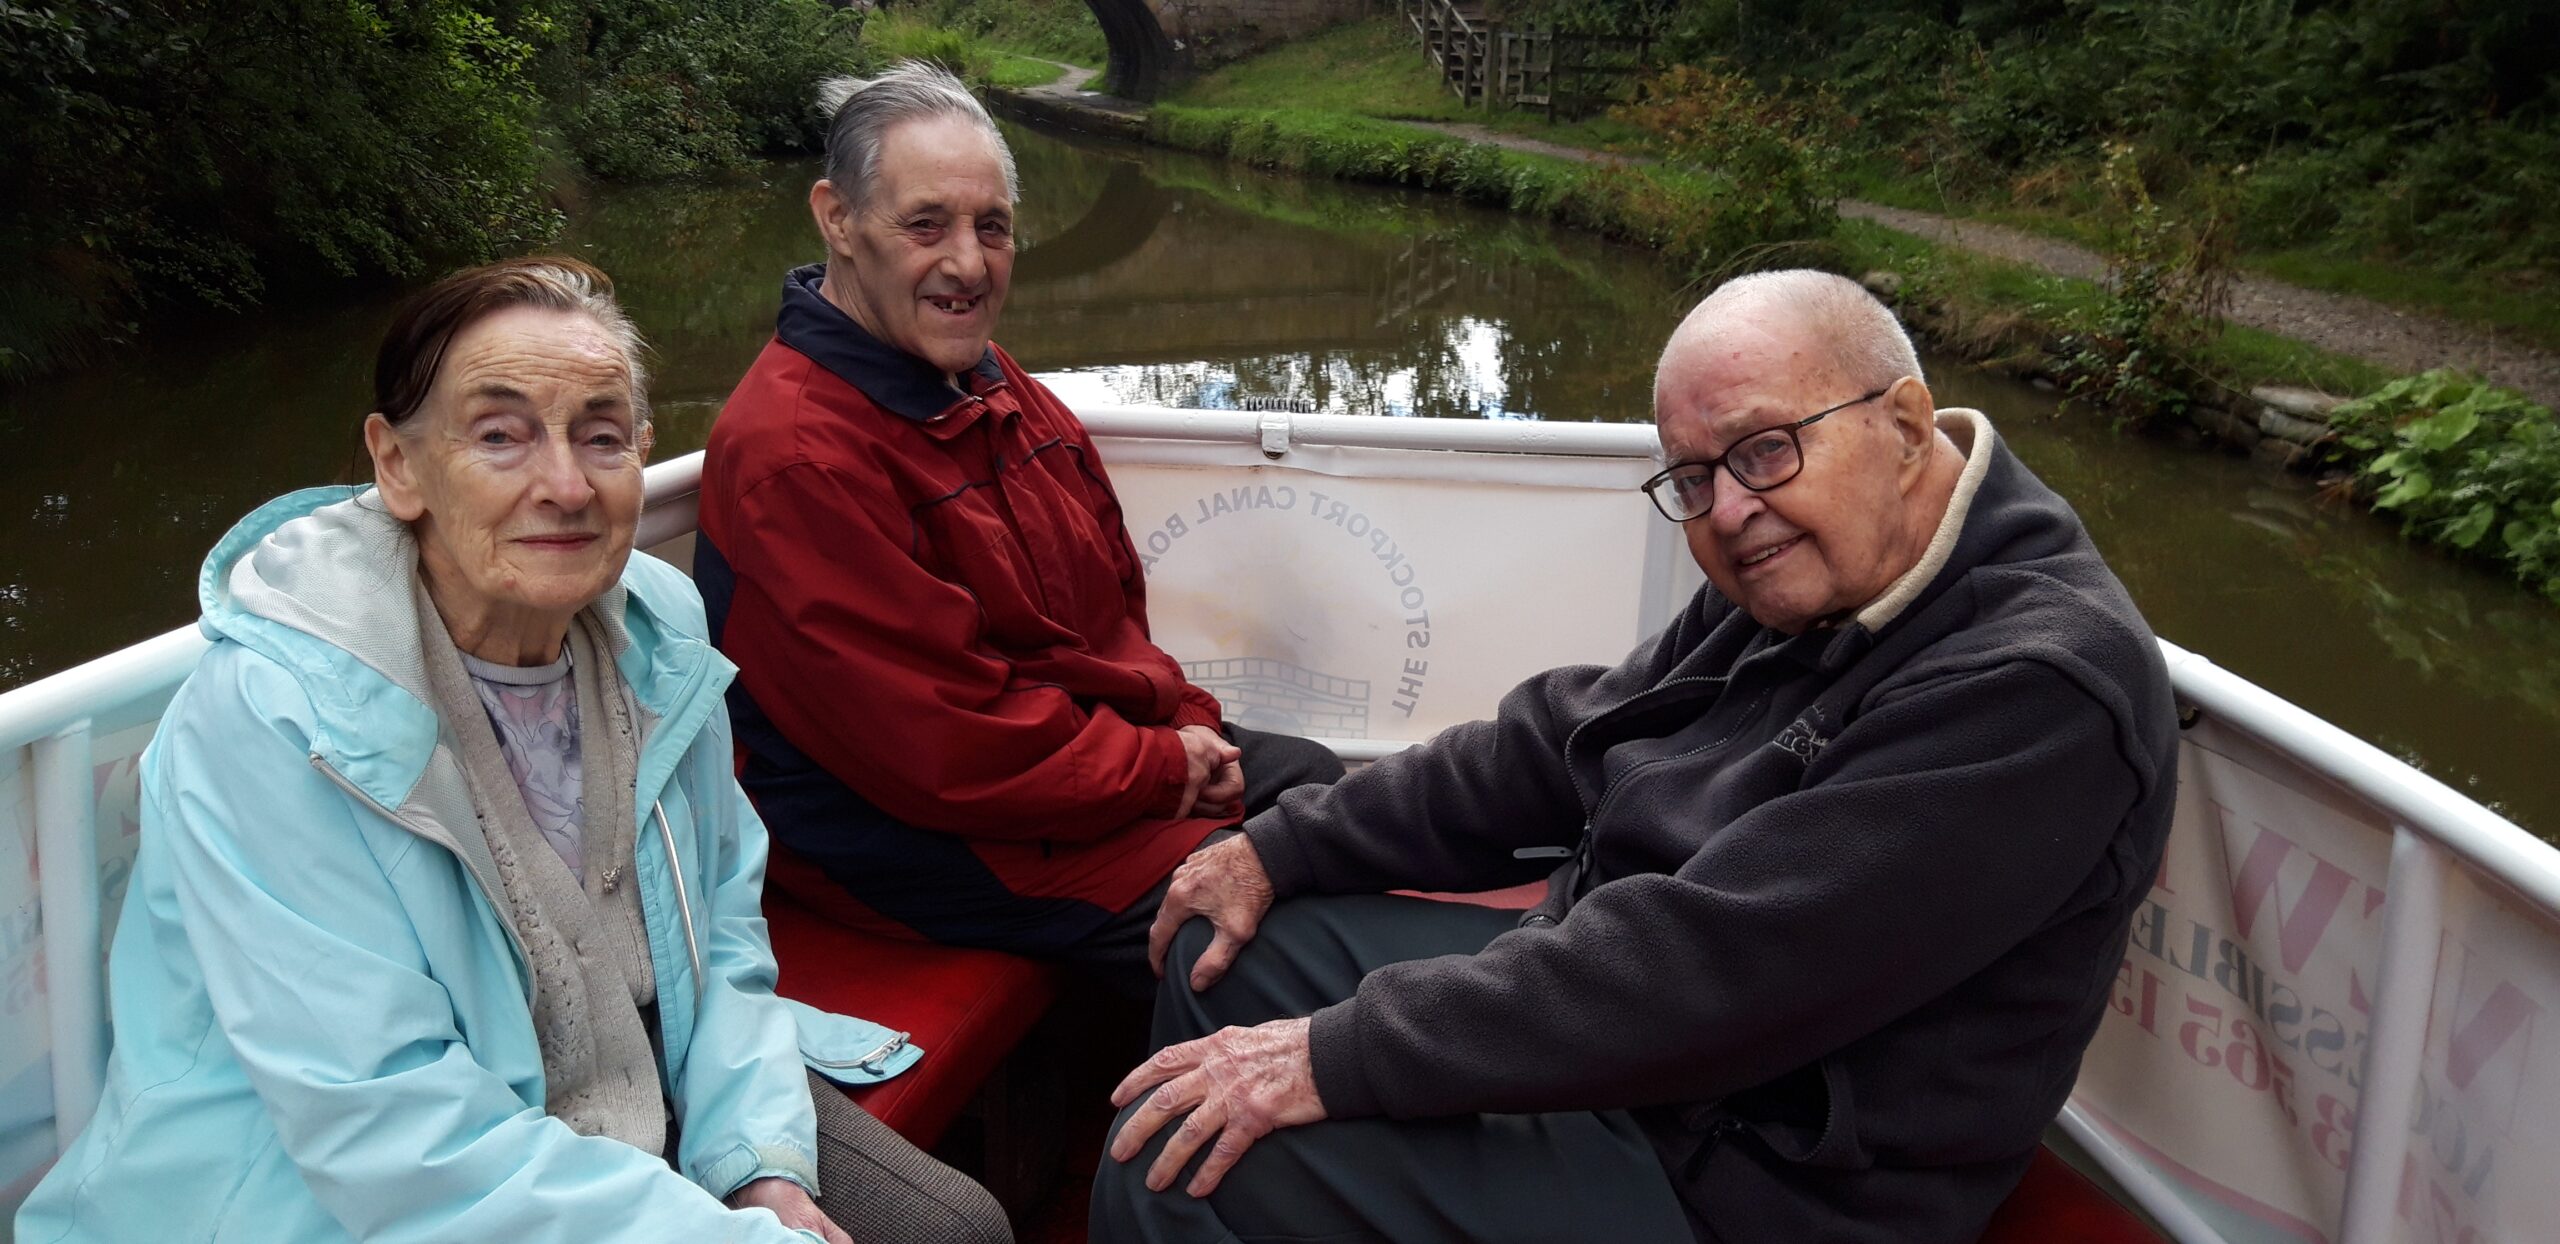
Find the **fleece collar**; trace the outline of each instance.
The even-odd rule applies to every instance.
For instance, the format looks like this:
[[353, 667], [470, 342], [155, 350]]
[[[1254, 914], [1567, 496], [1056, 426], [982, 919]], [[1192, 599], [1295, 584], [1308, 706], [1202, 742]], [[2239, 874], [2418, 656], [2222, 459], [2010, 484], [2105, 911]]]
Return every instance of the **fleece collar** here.
[[876, 339], [819, 292], [826, 268], [824, 264], [809, 264], [787, 273], [776, 331], [781, 343], [804, 355], [857, 390], [876, 405], [912, 422], [927, 422], [969, 396], [983, 397], [1006, 382], [992, 345], [966, 376], [972, 393], [958, 394], [938, 367]]
[[1937, 428], [1965, 454], [1965, 464], [1943, 516], [1921, 558], [1873, 601], [1856, 612], [1855, 621], [1869, 632], [1880, 630], [1903, 612], [1944, 569], [1953, 553], [1974, 498], [1990, 468], [1996, 439], [1988, 419], [1979, 412], [1968, 408], [1950, 408], [1936, 412]]

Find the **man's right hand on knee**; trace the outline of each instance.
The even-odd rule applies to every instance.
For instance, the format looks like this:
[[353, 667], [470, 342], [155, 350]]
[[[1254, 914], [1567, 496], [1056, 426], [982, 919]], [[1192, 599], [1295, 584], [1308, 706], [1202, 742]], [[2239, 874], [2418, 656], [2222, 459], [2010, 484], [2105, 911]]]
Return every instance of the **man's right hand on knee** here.
[[1188, 984], [1196, 992], [1205, 990], [1223, 976], [1245, 944], [1252, 939], [1274, 900], [1270, 880], [1248, 838], [1237, 835], [1198, 850], [1174, 871], [1164, 901], [1149, 932], [1149, 960], [1159, 978], [1165, 973], [1167, 951], [1177, 930], [1194, 915], [1208, 919], [1214, 929], [1212, 943], [1192, 967]]

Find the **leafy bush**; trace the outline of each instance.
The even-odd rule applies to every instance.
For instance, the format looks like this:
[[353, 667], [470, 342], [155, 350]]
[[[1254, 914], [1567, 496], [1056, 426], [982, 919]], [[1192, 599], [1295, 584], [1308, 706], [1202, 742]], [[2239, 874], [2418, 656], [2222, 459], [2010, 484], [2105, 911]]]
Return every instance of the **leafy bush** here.
[[602, 175], [623, 178], [669, 177], [737, 166], [753, 154], [813, 148], [821, 138], [814, 103], [817, 82], [856, 66], [860, 17], [815, 0], [597, 0], [579, 19], [580, 28], [559, 42], [561, 63], [551, 71], [563, 129], [581, 166]]
[[0, 132], [11, 135], [10, 197], [0, 201], [0, 380], [94, 358], [132, 332], [139, 316], [178, 303], [237, 309], [265, 298], [272, 283], [355, 278], [407, 278], [547, 240], [561, 223], [550, 201], [562, 146], [591, 172], [653, 177], [727, 166], [754, 152], [812, 144], [814, 82], [851, 66], [859, 18], [819, 0], [425, 0], [395, 5], [289, 0], [220, 5], [144, 0], [111, 4], [0, 0]]
[[131, 313], [185, 301], [234, 308], [260, 299], [273, 273], [411, 276], [449, 258], [476, 258], [550, 234], [559, 221], [539, 192], [538, 101], [527, 73], [536, 49], [525, 37], [461, 3], [426, 3], [381, 9], [322, 0], [278, 0], [237, 8], [138, 0], [124, 7], [0, 4], [0, 60], [9, 66], [0, 95], [0, 131], [12, 135], [11, 197], [0, 209], [0, 376], [94, 356], [128, 331]]
[[2229, 300], [2232, 248], [2228, 214], [2208, 208], [2194, 221], [2180, 221], [2162, 208], [2147, 189], [2133, 148], [2119, 145], [2104, 166], [2104, 183], [2118, 211], [2108, 250], [2108, 274], [2096, 309], [2074, 314], [2064, 340], [2064, 370], [2070, 396], [2135, 425], [2180, 412], [2188, 405], [2193, 360], [2220, 331]]
[[2349, 452], [2369, 456], [2356, 467], [2361, 478], [2378, 488], [2373, 505], [2400, 514], [2407, 532], [2505, 563], [2524, 583], [2560, 602], [2560, 427], [2550, 411], [2515, 393], [2451, 371], [2439, 370], [2400, 380], [2334, 411], [2331, 418]]
[[[1784, 98], [1764, 93], [1742, 76], [1720, 66], [1677, 65], [1645, 83], [1636, 102], [1613, 110], [1614, 117], [1655, 135], [1669, 159], [1715, 179], [1724, 187], [1722, 228], [1744, 243], [1802, 238], [1825, 233], [1836, 218], [1836, 203], [1844, 190], [1845, 157], [1837, 138], [1848, 124], [1824, 96]], [[1718, 245], [1721, 240], [1696, 239], [1692, 250]]]

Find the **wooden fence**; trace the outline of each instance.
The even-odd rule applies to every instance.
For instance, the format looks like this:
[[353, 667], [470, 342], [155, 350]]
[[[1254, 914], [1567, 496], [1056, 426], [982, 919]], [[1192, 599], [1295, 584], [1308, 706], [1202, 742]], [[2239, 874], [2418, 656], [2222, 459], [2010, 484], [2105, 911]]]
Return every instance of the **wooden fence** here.
[[1405, 14], [1419, 35], [1425, 51], [1465, 107], [1491, 109], [1495, 104], [1544, 110], [1549, 120], [1580, 117], [1631, 97], [1633, 85], [1648, 71], [1649, 44], [1641, 39], [1567, 35], [1548, 30], [1511, 29], [1489, 16], [1480, 3], [1461, 3], [1457, 0], [1405, 0]]

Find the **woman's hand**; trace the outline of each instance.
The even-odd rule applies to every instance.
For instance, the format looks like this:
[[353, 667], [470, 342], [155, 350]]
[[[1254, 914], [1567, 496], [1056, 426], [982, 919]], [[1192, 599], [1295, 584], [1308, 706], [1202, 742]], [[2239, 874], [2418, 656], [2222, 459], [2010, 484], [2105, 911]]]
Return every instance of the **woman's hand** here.
[[774, 1213], [786, 1227], [809, 1231], [818, 1235], [829, 1244], [852, 1244], [851, 1238], [820, 1211], [805, 1189], [788, 1179], [768, 1177], [749, 1182], [731, 1194], [727, 1202], [732, 1209], [764, 1208]]

